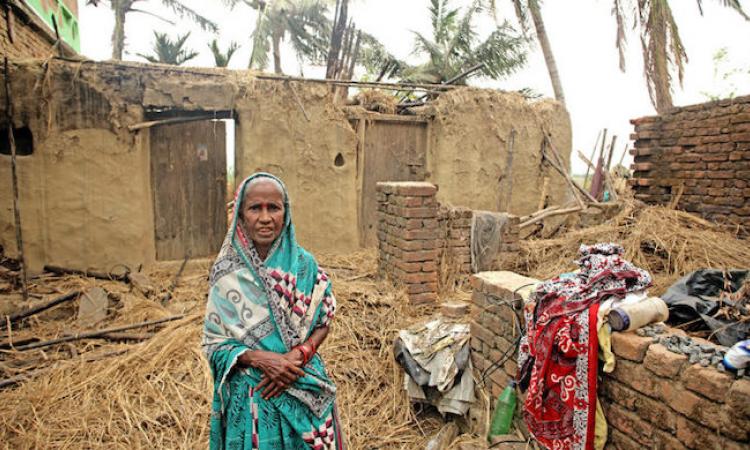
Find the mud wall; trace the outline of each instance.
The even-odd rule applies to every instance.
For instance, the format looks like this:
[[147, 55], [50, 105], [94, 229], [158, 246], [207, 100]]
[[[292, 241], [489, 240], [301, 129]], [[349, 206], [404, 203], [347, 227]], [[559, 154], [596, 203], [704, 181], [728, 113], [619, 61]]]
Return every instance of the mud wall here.
[[[33, 137], [33, 154], [18, 157], [19, 199], [25, 254], [31, 272], [38, 272], [45, 263], [73, 267], [109, 269], [117, 262], [133, 266], [150, 261], [153, 257], [153, 233], [144, 232], [152, 227], [148, 162], [147, 155], [141, 150], [136, 136], [117, 132], [108, 118], [113, 115], [127, 116], [95, 87], [52, 62], [46, 71], [38, 63], [21, 63], [12, 65], [11, 70], [14, 128], [28, 127]], [[17, 255], [13, 216], [10, 156], [0, 154], [0, 178], [4, 186], [0, 190], [0, 244], [10, 256]], [[4, 117], [5, 94], [3, 90], [1, 103]]]
[[[153, 201], [151, 188], [149, 130], [129, 131], [128, 126], [147, 120], [147, 111], [176, 111], [176, 115], [206, 112], [232, 112], [236, 121], [236, 181], [259, 169], [279, 175], [289, 186], [298, 240], [312, 251], [352, 251], [358, 247], [356, 176], [356, 136], [343, 112], [333, 106], [330, 92], [324, 84], [256, 80], [250, 73], [213, 69], [186, 69], [155, 65], [51, 61], [45, 70], [40, 60], [16, 61], [11, 70], [15, 128], [29, 127], [34, 139], [34, 154], [18, 157], [22, 223], [27, 260], [33, 272], [48, 264], [107, 269], [118, 262], [134, 266], [155, 260]], [[7, 185], [0, 192], [0, 244], [9, 256], [16, 256], [9, 155], [0, 155], [0, 175]], [[333, 164], [340, 152], [343, 165]]]
[[[34, 139], [34, 154], [19, 157], [22, 225], [30, 265], [37, 270], [45, 263], [106, 270], [118, 262], [134, 266], [155, 260], [153, 195], [150, 168], [149, 128], [132, 131], [127, 127], [158, 118], [216, 113], [235, 118], [235, 182], [260, 169], [280, 176], [289, 186], [297, 234], [301, 244], [314, 252], [348, 252], [359, 248], [359, 219], [363, 148], [345, 110], [334, 103], [328, 84], [269, 79], [250, 72], [157, 65], [153, 64], [51, 60], [16, 60], [11, 68], [15, 127], [29, 127]], [[556, 102], [529, 103], [518, 95], [463, 88], [442, 96], [426, 116], [431, 137], [426, 149], [427, 179], [439, 185], [438, 199], [445, 204], [466, 206], [472, 209], [505, 210], [510, 197], [511, 211], [521, 214], [535, 210], [543, 177], [551, 174], [551, 202], [566, 194], [562, 180], [541, 162], [542, 125], [546, 126], [566, 162], [570, 151], [570, 126], [567, 114]], [[9, 157], [0, 155], [0, 175], [7, 185], [0, 192], [0, 243], [11, 257], [15, 255]], [[507, 153], [510, 129], [516, 130], [512, 159]]]
[[[237, 136], [238, 148], [236, 160], [237, 181], [256, 171], [268, 171], [280, 177], [287, 185], [291, 197], [293, 218], [299, 243], [313, 251], [336, 252], [353, 251], [359, 247], [357, 215], [358, 200], [357, 183], [357, 137], [343, 112], [333, 106], [329, 88], [324, 84], [281, 83], [277, 81], [259, 80], [236, 104], [238, 127]], [[340, 167], [334, 163], [340, 153], [339, 161]]]
[[[439, 186], [438, 199], [442, 204], [458, 205], [477, 210], [506, 211], [520, 216], [537, 210], [544, 177], [550, 176], [549, 204], [561, 204], [569, 194], [563, 178], [542, 160], [541, 149], [543, 138], [542, 126], [551, 134], [553, 143], [568, 168], [572, 141], [569, 114], [559, 103], [552, 101], [529, 102], [519, 94], [477, 89], [461, 89], [442, 94], [434, 104], [435, 117], [431, 127], [432, 138], [427, 156], [428, 180]], [[511, 157], [510, 150], [511, 129], [515, 129]]]

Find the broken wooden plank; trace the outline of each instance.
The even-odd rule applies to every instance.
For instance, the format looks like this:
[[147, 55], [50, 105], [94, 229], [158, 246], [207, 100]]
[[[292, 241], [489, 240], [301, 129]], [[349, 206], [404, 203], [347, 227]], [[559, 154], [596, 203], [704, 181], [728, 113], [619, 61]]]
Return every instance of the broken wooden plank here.
[[44, 266], [44, 270], [60, 275], [82, 275], [82, 276], [114, 281], [127, 281], [129, 269], [122, 275], [111, 273], [89, 270], [82, 270], [50, 265]]
[[171, 321], [178, 320], [184, 318], [185, 314], [181, 314], [161, 319], [149, 321], [128, 325], [103, 329], [81, 333], [41, 342], [34, 343], [16, 347], [16, 351], [23, 351], [50, 346], [62, 343], [91, 338], [97, 338], [108, 334], [156, 325]]
[[74, 291], [59, 297], [57, 297], [47, 302], [31, 308], [6, 316], [6, 320], [12, 324], [30, 316], [41, 312], [68, 301], [76, 299], [81, 293], [81, 291]]

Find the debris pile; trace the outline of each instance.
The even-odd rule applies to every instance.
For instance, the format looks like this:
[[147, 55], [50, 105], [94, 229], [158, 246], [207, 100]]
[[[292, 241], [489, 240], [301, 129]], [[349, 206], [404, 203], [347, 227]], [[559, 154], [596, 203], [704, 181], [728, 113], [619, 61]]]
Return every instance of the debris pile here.
[[649, 292], [653, 295], [660, 295], [680, 277], [694, 270], [709, 268], [724, 270], [750, 267], [750, 242], [739, 239], [719, 226], [689, 213], [661, 206], [648, 206], [633, 200], [626, 202], [623, 208], [614, 218], [600, 225], [571, 231], [556, 238], [521, 241], [522, 258], [512, 270], [539, 279], [547, 279], [575, 268], [574, 261], [581, 243], [604, 242], [616, 242], [625, 249], [625, 258], [652, 274], [655, 283]]
[[[96, 327], [111, 327], [183, 315], [181, 319], [137, 331], [142, 339], [83, 339], [22, 352], [9, 347], [0, 354], [0, 374], [4, 379], [21, 375], [20, 383], [0, 390], [0, 441], [12, 448], [113, 448], [206, 448], [211, 390], [210, 373], [199, 347], [210, 261], [191, 261], [167, 304], [162, 305], [155, 293], [150, 299], [129, 284], [77, 275], [46, 276], [31, 283], [30, 292], [52, 295], [75, 290], [84, 292], [96, 286], [107, 292], [110, 303], [106, 319]], [[401, 371], [391, 356], [392, 343], [398, 331], [430, 316], [432, 307], [411, 307], [404, 294], [393, 289], [387, 282], [375, 280], [376, 257], [370, 252], [341, 257], [321, 257], [321, 261], [333, 278], [339, 308], [331, 336], [321, 350], [333, 379], [337, 382], [340, 412], [350, 448], [367, 448], [375, 443], [382, 448], [421, 449], [442, 424], [437, 413], [416, 415], [404, 391]], [[77, 321], [77, 301], [62, 304], [1, 332], [0, 343], [28, 339], [48, 340], [84, 331]], [[147, 274], [157, 292], [167, 291], [180, 263], [160, 266]]]

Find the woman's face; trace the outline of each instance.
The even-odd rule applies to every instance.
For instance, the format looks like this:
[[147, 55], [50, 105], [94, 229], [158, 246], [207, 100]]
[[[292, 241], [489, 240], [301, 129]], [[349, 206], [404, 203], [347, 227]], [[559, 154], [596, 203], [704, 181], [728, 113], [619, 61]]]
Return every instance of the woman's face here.
[[280, 235], [283, 228], [285, 212], [284, 208], [283, 195], [277, 183], [271, 180], [262, 180], [252, 183], [247, 189], [244, 198], [241, 211], [246, 231], [260, 253], [264, 256], [276, 238]]

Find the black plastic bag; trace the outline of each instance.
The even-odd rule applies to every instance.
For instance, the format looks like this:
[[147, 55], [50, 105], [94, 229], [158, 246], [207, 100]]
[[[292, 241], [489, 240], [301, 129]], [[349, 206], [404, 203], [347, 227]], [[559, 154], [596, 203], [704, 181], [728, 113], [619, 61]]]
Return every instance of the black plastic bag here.
[[[725, 272], [711, 269], [702, 269], [691, 273], [679, 280], [669, 288], [662, 298], [668, 306], [670, 314], [668, 322], [672, 325], [688, 324], [687, 329], [693, 331], [710, 330], [722, 345], [731, 346], [737, 342], [746, 339], [750, 331], [750, 323], [732, 322], [712, 317], [722, 305], [719, 297], [722, 292], [735, 292], [741, 287], [749, 272], [748, 270], [733, 270]], [[724, 299], [722, 303], [732, 305], [732, 301]]]

